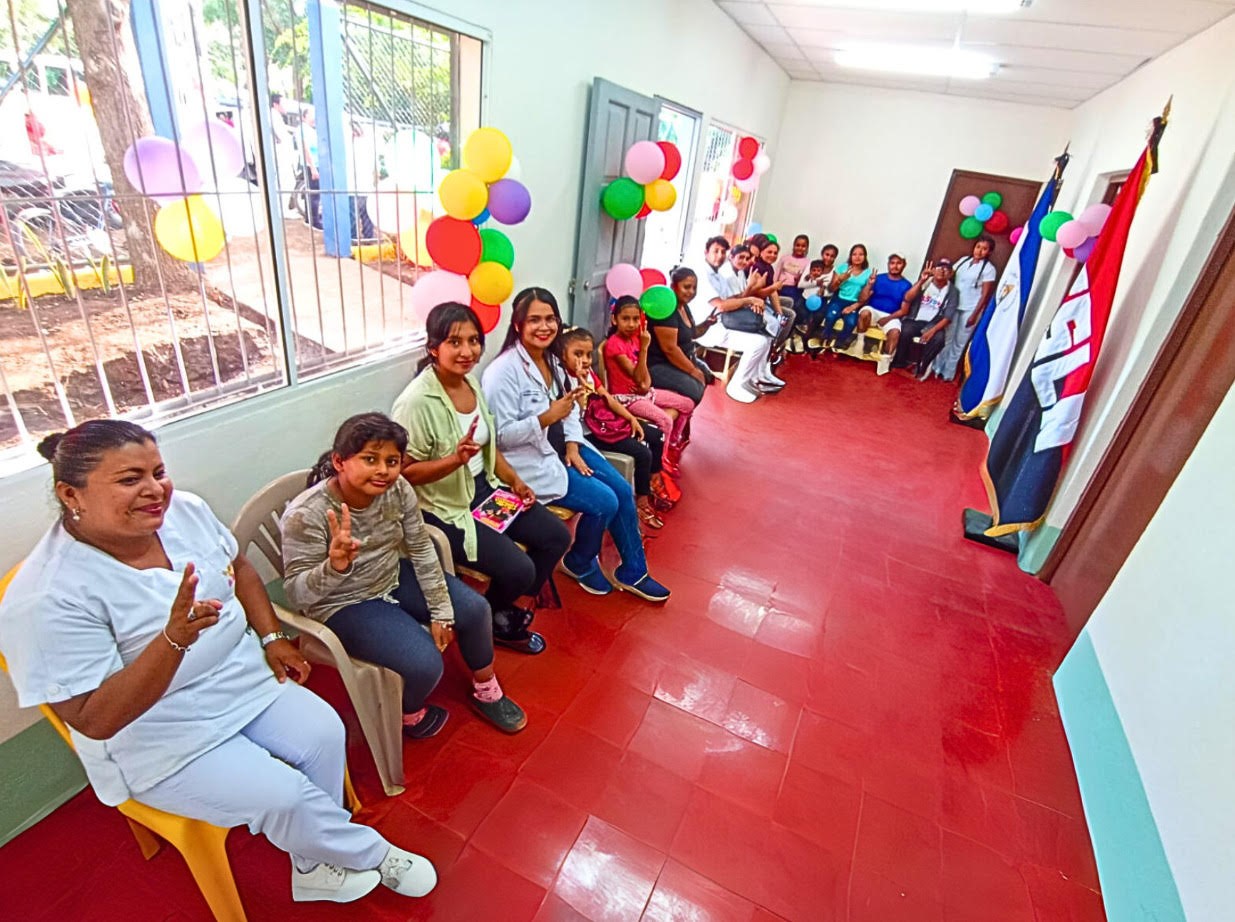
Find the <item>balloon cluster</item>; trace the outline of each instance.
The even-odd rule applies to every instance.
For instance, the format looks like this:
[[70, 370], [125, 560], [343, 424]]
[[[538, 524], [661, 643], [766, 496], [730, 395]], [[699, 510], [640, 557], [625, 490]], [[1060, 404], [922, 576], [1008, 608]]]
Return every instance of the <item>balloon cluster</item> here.
[[624, 155], [625, 175], [606, 185], [602, 191], [601, 204], [606, 214], [617, 221], [646, 218], [652, 211], [668, 211], [676, 202], [677, 192], [671, 181], [678, 173], [682, 164], [681, 154], [676, 145], [668, 141], [644, 141], [634, 143]]
[[[471, 133], [463, 147], [463, 168], [447, 173], [437, 190], [446, 215], [436, 218], [426, 229], [425, 244], [436, 268], [415, 281], [410, 299], [414, 313], [423, 318], [436, 305], [450, 301], [471, 304], [486, 334], [497, 326], [501, 305], [513, 292], [514, 245], [501, 230], [477, 226], [490, 218], [508, 226], [524, 221], [531, 209], [530, 193], [520, 182], [506, 176], [514, 159], [510, 140], [499, 129], [483, 127]], [[405, 252], [411, 247], [404, 241]]]
[[758, 186], [759, 178], [771, 165], [770, 157], [765, 151], [761, 151], [759, 141], [751, 136], [744, 136], [737, 144], [738, 157], [731, 166], [731, 174], [735, 181], [735, 186], [740, 192], [747, 193], [752, 192]]
[[642, 309], [651, 319], [664, 319], [671, 316], [677, 305], [676, 295], [668, 285], [668, 280], [662, 271], [652, 268], [639, 269], [630, 263], [620, 263], [611, 267], [606, 274], [605, 283], [610, 295], [615, 299], [627, 296], [638, 298]]
[[999, 210], [1002, 200], [1002, 195], [994, 190], [983, 195], [980, 199], [974, 195], [967, 195], [960, 201], [959, 210], [964, 217], [959, 226], [959, 234], [966, 239], [977, 238], [984, 230], [993, 234], [1001, 234], [1008, 230], [1011, 221], [1005, 211]]
[[1075, 218], [1067, 212], [1060, 210], [1050, 212], [1040, 222], [1039, 229], [1043, 238], [1056, 242], [1063, 248], [1066, 255], [1084, 263], [1092, 254], [1100, 234], [1111, 212], [1111, 206], [1103, 203], [1097, 203], [1087, 207], [1080, 215]]
[[226, 239], [221, 205], [212, 208], [203, 193], [209, 194], [204, 177], [210, 175], [210, 166], [221, 182], [238, 176], [246, 165], [240, 137], [232, 128], [217, 119], [192, 124], [183, 132], [180, 143], [158, 136], [149, 136], [137, 140], [126, 150], [123, 160], [124, 174], [133, 186], [160, 206], [154, 220], [155, 239], [174, 258], [189, 262], [207, 262], [222, 252]]

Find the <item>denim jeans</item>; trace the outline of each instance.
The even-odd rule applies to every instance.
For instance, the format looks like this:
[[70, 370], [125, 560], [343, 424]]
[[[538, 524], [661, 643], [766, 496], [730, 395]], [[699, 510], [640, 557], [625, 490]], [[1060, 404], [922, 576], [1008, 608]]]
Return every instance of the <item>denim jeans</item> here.
[[581, 516], [576, 528], [575, 539], [563, 562], [573, 573], [581, 573], [590, 569], [598, 557], [604, 532], [608, 530], [614, 541], [622, 561], [614, 574], [621, 583], [633, 584], [646, 575], [647, 569], [633, 491], [629, 483], [591, 446], [582, 443], [579, 448], [581, 457], [592, 470], [592, 476], [585, 476], [568, 466], [568, 492], [554, 504], [579, 512]]
[[[827, 307], [827, 311], [824, 324], [824, 340], [836, 335], [838, 344], [844, 348], [852, 341], [858, 317], [858, 311], [856, 310], [842, 316], [842, 311], [856, 303], [835, 296]], [[833, 329], [836, 319], [842, 320], [843, 328], [838, 337]]]

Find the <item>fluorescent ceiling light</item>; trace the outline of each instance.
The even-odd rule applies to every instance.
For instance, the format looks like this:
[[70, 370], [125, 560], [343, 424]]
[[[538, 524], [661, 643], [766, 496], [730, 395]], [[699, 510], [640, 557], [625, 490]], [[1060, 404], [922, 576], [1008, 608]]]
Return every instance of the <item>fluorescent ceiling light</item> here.
[[889, 10], [910, 12], [941, 13], [1006, 14], [1031, 6], [1032, 0], [821, 0], [816, 0], [815, 6], [864, 10]]
[[964, 79], [986, 79], [998, 71], [998, 64], [987, 55], [953, 48], [879, 44], [851, 44], [835, 52], [835, 61], [839, 66], [856, 69], [913, 75], [950, 77]]

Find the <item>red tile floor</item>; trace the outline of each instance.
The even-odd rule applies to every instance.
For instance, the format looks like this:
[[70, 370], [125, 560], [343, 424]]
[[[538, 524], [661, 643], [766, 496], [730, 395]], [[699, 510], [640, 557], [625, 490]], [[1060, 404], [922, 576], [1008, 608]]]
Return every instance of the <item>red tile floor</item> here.
[[[685, 498], [648, 546], [654, 574], [673, 589], [673, 600], [659, 609], [622, 594], [595, 600], [562, 579], [564, 607], [537, 616], [550, 650], [539, 658], [499, 653], [503, 684], [530, 714], [526, 732], [505, 738], [469, 714], [456, 658], [435, 698], [453, 714], [441, 736], [406, 746], [407, 792], [383, 799], [371, 762], [355, 731], [349, 760], [370, 821], [392, 839], [432, 857], [442, 881], [430, 898], [412, 902], [382, 890], [349, 907], [290, 903], [287, 858], [241, 828], [230, 833], [231, 863], [250, 919], [425, 919], [494, 922], [537, 920], [799, 920], [803, 922], [1091, 922], [1104, 917], [1088, 832], [1049, 679], [1069, 643], [1059, 605], [1048, 588], [1018, 571], [1011, 557], [961, 540], [959, 521], [964, 505], [985, 506], [977, 471], [986, 439], [944, 421], [951, 390], [842, 359], [813, 363], [793, 357], [786, 392], [743, 407], [713, 388], [701, 409], [683, 467]], [[0, 850], [5, 918], [19, 920], [204, 920], [209, 915], [181, 859], [170, 849], [144, 863], [121, 817], [85, 793]], [[312, 686], [345, 711], [336, 677], [323, 667]]]

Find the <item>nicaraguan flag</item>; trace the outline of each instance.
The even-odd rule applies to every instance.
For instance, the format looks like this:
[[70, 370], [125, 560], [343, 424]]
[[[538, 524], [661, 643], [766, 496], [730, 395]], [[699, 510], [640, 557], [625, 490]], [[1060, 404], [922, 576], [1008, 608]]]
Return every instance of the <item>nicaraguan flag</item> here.
[[1157, 170], [1157, 145], [1166, 124], [1169, 108], [1157, 119], [1148, 144], [1118, 194], [1093, 251], [1051, 320], [1030, 366], [1009, 401], [1000, 424], [991, 439], [982, 473], [992, 510], [992, 524], [984, 534], [994, 537], [1036, 528], [1044, 518], [1079, 425], [1087, 391], [1106, 332], [1131, 224], [1150, 175]]
[[954, 413], [960, 419], [988, 418], [992, 410], [1002, 399], [1039, 259], [1042, 243], [1039, 225], [1043, 217], [1052, 209], [1069, 156], [1066, 151], [1056, 161], [1055, 171], [1043, 188], [1038, 201], [1011, 255], [996, 289], [994, 306], [983, 313], [964, 357], [962, 382]]

